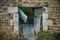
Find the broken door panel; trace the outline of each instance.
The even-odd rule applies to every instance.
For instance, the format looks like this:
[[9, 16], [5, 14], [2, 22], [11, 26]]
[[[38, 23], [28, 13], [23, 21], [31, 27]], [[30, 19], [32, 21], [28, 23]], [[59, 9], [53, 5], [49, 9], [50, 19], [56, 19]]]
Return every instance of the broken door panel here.
[[40, 17], [43, 9], [42, 7], [38, 8], [35, 8], [34, 10], [35, 16]]
[[32, 24], [25, 24], [21, 25], [23, 26], [23, 35], [27, 38], [32, 38], [34, 35], [34, 30]]
[[21, 19], [25, 22], [27, 22], [27, 15], [25, 14], [24, 13], [20, 8], [20, 15]]
[[35, 17], [34, 20], [34, 30], [36, 34], [39, 32], [40, 32], [40, 28], [41, 18]]

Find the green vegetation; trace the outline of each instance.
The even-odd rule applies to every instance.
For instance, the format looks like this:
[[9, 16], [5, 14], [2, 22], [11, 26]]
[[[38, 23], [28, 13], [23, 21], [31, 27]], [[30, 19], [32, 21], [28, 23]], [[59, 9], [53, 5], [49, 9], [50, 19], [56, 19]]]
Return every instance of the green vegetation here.
[[60, 40], [60, 32], [54, 32], [54, 35], [53, 36], [55, 40]]
[[41, 32], [36, 35], [36, 40], [60, 40], [60, 32]]
[[37, 37], [36, 40], [48, 40], [49, 33], [47, 32], [40, 32], [35, 36]]

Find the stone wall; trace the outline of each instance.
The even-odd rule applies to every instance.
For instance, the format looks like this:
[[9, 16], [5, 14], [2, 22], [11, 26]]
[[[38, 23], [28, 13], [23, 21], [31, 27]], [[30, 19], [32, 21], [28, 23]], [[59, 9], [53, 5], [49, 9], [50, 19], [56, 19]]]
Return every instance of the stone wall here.
[[60, 31], [60, 2], [56, 0], [48, 0], [49, 6], [48, 7], [49, 19], [53, 21], [53, 25], [48, 27], [52, 30], [56, 30]]

